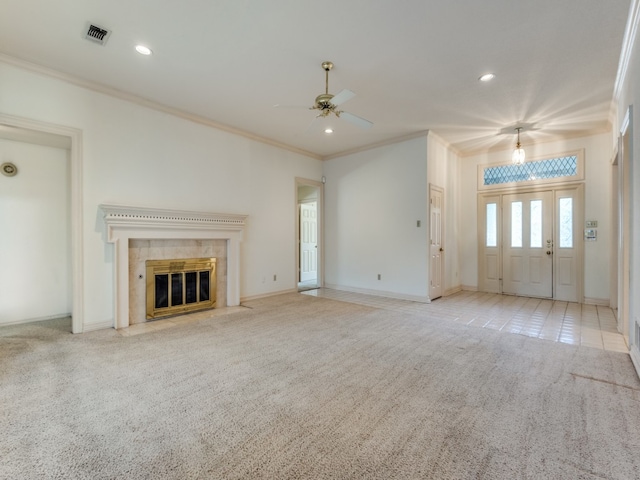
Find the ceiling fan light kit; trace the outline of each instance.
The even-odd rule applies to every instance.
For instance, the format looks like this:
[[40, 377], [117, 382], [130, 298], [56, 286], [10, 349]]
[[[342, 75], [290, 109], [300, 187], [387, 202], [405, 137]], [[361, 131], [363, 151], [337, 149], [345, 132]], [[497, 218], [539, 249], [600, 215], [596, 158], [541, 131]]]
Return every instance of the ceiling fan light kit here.
[[[313, 106], [309, 107], [310, 110], [317, 110], [318, 112], [313, 122], [319, 118], [326, 118], [332, 115], [347, 121], [363, 129], [367, 129], [373, 126], [372, 122], [351, 113], [336, 108], [356, 96], [354, 92], [345, 88], [335, 95], [329, 93], [329, 72], [334, 68], [334, 64], [329, 61], [324, 61], [321, 65], [325, 73], [325, 91], [316, 97]], [[333, 128], [330, 133], [325, 128], [324, 132], [328, 134], [333, 133]], [[310, 126], [307, 130], [311, 129], [311, 124]]]

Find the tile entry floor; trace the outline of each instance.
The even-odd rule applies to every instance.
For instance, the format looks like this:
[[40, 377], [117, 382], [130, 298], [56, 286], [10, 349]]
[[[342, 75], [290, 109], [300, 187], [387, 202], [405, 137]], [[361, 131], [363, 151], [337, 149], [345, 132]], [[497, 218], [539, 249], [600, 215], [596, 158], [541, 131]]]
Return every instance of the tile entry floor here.
[[440, 317], [444, 320], [457, 322], [471, 326], [491, 329], [506, 333], [525, 335], [553, 341], [611, 351], [629, 353], [623, 337], [617, 330], [617, 324], [613, 310], [607, 307], [543, 299], [464, 291], [438, 299], [429, 304], [323, 288], [301, 292], [301, 294], [310, 295], [379, 308]]

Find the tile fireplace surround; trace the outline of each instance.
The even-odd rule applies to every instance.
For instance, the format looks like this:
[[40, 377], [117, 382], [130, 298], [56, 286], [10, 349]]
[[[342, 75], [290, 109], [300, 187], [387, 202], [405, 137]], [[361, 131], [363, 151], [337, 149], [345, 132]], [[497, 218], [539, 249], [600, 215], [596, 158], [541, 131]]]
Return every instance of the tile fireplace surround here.
[[129, 277], [130, 264], [129, 245], [131, 240], [226, 240], [227, 267], [226, 284], [226, 306], [237, 306], [240, 302], [239, 282], [240, 278], [239, 248], [245, 225], [246, 215], [209, 213], [160, 209], [114, 205], [100, 205], [106, 227], [106, 241], [114, 244], [114, 328], [122, 328], [130, 326], [130, 302], [129, 293], [131, 289]]

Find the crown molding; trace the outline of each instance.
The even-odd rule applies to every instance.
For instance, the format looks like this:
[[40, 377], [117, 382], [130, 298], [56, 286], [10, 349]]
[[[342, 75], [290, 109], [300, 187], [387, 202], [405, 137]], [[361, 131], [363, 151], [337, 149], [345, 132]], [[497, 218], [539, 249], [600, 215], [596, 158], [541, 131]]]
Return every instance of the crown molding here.
[[249, 139], [261, 143], [265, 144], [318, 160], [322, 160], [322, 156], [311, 152], [266, 138], [240, 129], [216, 122], [208, 118], [194, 114], [175, 108], [95, 82], [57, 71], [53, 69], [29, 62], [4, 54], [0, 52], [0, 61], [7, 64], [45, 76], [51, 77], [64, 82], [113, 97], [186, 120]]
[[629, 66], [634, 43], [636, 39], [638, 28], [640, 21], [640, 0], [632, 0], [631, 3], [622, 46], [614, 88], [613, 102], [617, 103], [620, 97]]
[[329, 160], [342, 157], [385, 146], [399, 143], [413, 139], [423, 137], [427, 137], [429, 133], [429, 130], [423, 130], [405, 136], [397, 137], [365, 146], [359, 147], [323, 157], [322, 160]]

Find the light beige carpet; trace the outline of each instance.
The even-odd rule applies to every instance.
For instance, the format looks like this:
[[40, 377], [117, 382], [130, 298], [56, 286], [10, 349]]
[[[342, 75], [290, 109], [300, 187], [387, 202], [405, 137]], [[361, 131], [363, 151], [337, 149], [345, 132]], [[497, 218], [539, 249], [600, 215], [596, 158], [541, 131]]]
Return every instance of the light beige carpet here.
[[435, 318], [386, 311], [293, 293], [250, 302], [246, 311], [134, 337], [122, 337], [112, 330], [71, 336], [68, 321], [51, 321], [0, 328], [0, 478], [5, 479], [432, 479], [640, 479], [640, 384], [627, 355], [463, 326]]

